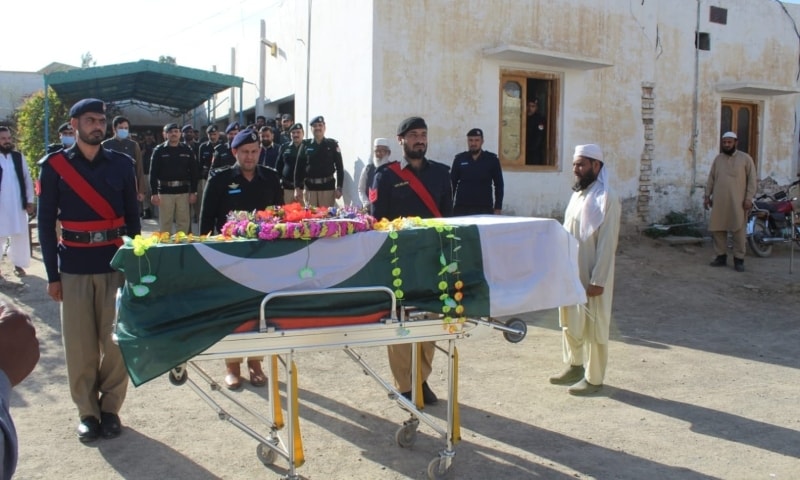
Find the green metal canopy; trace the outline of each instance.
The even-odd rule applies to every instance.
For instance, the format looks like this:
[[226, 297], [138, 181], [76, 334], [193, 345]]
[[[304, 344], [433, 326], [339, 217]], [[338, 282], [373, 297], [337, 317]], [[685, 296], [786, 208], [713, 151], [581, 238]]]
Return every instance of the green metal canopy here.
[[178, 109], [182, 111], [188, 111], [200, 105], [216, 93], [232, 87], [243, 87], [243, 78], [235, 76], [147, 60], [134, 62], [50, 73], [44, 76], [45, 85], [53, 88], [65, 104], [69, 105], [83, 98], [93, 97], [108, 102], [135, 100]]

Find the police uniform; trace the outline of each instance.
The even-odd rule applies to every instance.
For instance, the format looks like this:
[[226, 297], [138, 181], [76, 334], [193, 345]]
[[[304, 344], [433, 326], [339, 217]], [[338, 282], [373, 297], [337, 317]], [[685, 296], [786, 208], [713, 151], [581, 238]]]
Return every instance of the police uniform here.
[[[281, 185], [284, 190], [284, 203], [289, 204], [295, 201], [294, 196], [295, 182], [294, 184], [295, 167], [299, 159], [305, 161], [306, 151], [305, 145], [303, 141], [298, 145], [294, 145], [291, 141], [282, 145], [276, 164], [276, 170], [280, 177]], [[302, 130], [302, 124], [296, 123], [289, 130]]]
[[[333, 139], [323, 137], [319, 143], [313, 138], [303, 141], [307, 155], [298, 161], [295, 170], [294, 183], [296, 188], [303, 188], [304, 200], [306, 205], [323, 206], [335, 206], [335, 190], [341, 190], [343, 186], [344, 176], [343, 162], [338, 142]], [[313, 125], [318, 122], [324, 123], [324, 119], [321, 115], [313, 119], [310, 124]]]
[[[125, 398], [128, 381], [126, 369], [119, 349], [112, 341], [116, 292], [125, 282], [122, 274], [111, 269], [110, 262], [122, 242], [121, 235], [135, 236], [140, 233], [135, 168], [128, 156], [101, 147], [91, 161], [83, 156], [79, 144], [68, 149], [48, 155], [39, 163], [41, 190], [38, 208], [38, 230], [48, 283], [60, 282], [62, 332], [70, 391], [82, 421], [79, 427], [92, 426], [88, 439], [96, 439], [101, 429], [104, 437], [118, 436], [120, 427], [117, 415]], [[70, 111], [70, 117], [79, 119], [85, 113], [105, 113], [105, 103], [96, 99], [85, 99], [75, 104]], [[105, 201], [88, 200], [84, 190], [65, 180], [64, 165], [67, 171], [83, 179]], [[56, 236], [56, 219], [62, 222], [63, 234], [60, 244]], [[100, 207], [107, 202], [108, 212]], [[86, 418], [94, 419], [84, 426]]]
[[201, 210], [201, 233], [220, 232], [222, 227], [226, 223], [228, 213], [235, 210], [262, 210], [269, 206], [283, 205], [283, 195], [278, 174], [272, 169], [257, 164], [254, 178], [248, 181], [242, 174], [239, 164], [213, 170], [208, 181]]
[[[451, 179], [454, 192], [454, 215], [493, 214], [495, 210], [502, 210], [502, 205], [504, 194], [504, 182], [500, 162], [496, 154], [481, 150], [476, 160], [469, 151], [462, 152], [454, 158], [450, 172]], [[479, 129], [473, 129], [468, 132], [467, 137], [483, 136], [483, 132]]]
[[[53, 143], [46, 146], [46, 154], [57, 152], [56, 151], [69, 148], [72, 144], [57, 143]], [[72, 129], [70, 123], [66, 122], [59, 126], [58, 131], [59, 135], [67, 131], [71, 131]]]
[[[153, 195], [158, 194], [161, 200], [159, 207], [159, 227], [161, 232], [171, 232], [174, 220], [176, 227], [176, 232], [190, 233], [191, 225], [189, 195], [197, 193], [198, 165], [193, 153], [187, 145], [180, 142], [175, 146], [170, 146], [167, 141], [154, 148], [151, 164], [150, 184]], [[165, 127], [164, 132], [178, 127], [174, 123]]]
[[[215, 147], [221, 143], [217, 142], [212, 142], [210, 139], [205, 142], [201, 143], [198, 149], [198, 174], [199, 174], [197, 195], [197, 204], [202, 206], [202, 200], [213, 157]], [[217, 132], [217, 128], [214, 124], [206, 128], [206, 134]]]
[[108, 149], [123, 153], [131, 157], [135, 164], [137, 179], [138, 192], [143, 193], [147, 190], [145, 183], [141, 148], [140, 148], [138, 143], [129, 139], [120, 139], [115, 136], [102, 142], [103, 146]]
[[[440, 214], [445, 217], [453, 215], [452, 193], [449, 170], [445, 165], [423, 158], [421, 170], [415, 171], [404, 157], [400, 162], [392, 162], [380, 166], [376, 172], [370, 197], [372, 215], [378, 218], [387, 218], [391, 220], [403, 216], [415, 216], [430, 218], [435, 216], [408, 183], [392, 170], [394, 164], [416, 176], [432, 198]], [[398, 390], [410, 400], [412, 386], [411, 382], [412, 354], [410, 344], [388, 346], [389, 363]], [[435, 350], [435, 342], [421, 342], [422, 354], [419, 359], [423, 384], [423, 397], [426, 404], [437, 403], [437, 398], [427, 385], [427, 380], [432, 370], [432, 362]], [[409, 130], [427, 128], [424, 120], [419, 117], [410, 117], [401, 123], [397, 131], [397, 136], [404, 136]]]
[[[211, 164], [211, 168], [219, 168], [232, 165], [236, 162], [236, 160], [231, 150], [230, 142], [217, 145], [214, 149], [213, 158]], [[240, 131], [240, 126], [238, 122], [233, 122], [227, 126], [224, 133], [227, 135], [234, 130]]]

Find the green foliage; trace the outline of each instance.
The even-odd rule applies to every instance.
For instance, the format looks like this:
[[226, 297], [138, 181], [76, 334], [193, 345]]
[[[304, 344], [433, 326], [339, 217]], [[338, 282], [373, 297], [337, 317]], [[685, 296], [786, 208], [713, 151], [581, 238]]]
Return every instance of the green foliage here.
[[44, 129], [44, 92], [40, 90], [26, 99], [15, 113], [16, 133], [16, 145], [26, 158], [33, 178], [38, 178], [39, 169], [37, 163], [45, 154], [45, 148], [50, 139], [58, 137], [58, 127], [68, 119], [68, 109], [57, 96], [53, 89], [48, 89], [49, 109], [49, 131], [47, 135], [43, 135]]
[[659, 238], [669, 236], [679, 236], [702, 237], [702, 232], [696, 227], [697, 222], [692, 221], [688, 215], [684, 213], [672, 211], [665, 216], [661, 223], [653, 226], [644, 230], [644, 234], [652, 238]]

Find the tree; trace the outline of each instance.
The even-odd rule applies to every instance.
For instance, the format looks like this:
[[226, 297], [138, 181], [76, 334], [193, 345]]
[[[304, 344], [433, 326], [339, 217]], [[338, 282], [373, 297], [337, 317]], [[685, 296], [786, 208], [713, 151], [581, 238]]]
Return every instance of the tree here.
[[177, 65], [176, 58], [171, 56], [160, 55], [158, 62], [161, 63], [173, 65]]
[[48, 88], [49, 114], [49, 122], [47, 135], [44, 135], [44, 91], [41, 90], [29, 96], [15, 112], [17, 148], [23, 153], [29, 165], [32, 177], [38, 178], [39, 169], [37, 163], [45, 154], [45, 147], [49, 140], [58, 137], [58, 128], [68, 117], [68, 108], [61, 101], [52, 88]]
[[86, 53], [81, 56], [81, 68], [87, 68], [95, 66], [97, 62], [93, 59], [93, 57], [91, 53], [87, 51]]

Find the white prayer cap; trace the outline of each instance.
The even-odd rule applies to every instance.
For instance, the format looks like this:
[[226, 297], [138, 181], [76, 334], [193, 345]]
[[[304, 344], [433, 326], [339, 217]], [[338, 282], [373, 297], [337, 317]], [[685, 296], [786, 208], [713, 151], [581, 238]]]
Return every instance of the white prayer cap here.
[[736, 134], [737, 133], [735, 133], [731, 131], [727, 131], [729, 132], [725, 132], [722, 136], [723, 140], [725, 138], [731, 138], [736, 139], [738, 138]]
[[596, 160], [603, 161], [603, 154], [600, 146], [595, 144], [588, 144], [584, 145], [576, 145], [573, 159], [577, 159], [579, 157], [583, 157], [590, 158]]
[[390, 148], [390, 144], [388, 139], [386, 138], [377, 138], [374, 140], [373, 147], [376, 148], [380, 146]]

